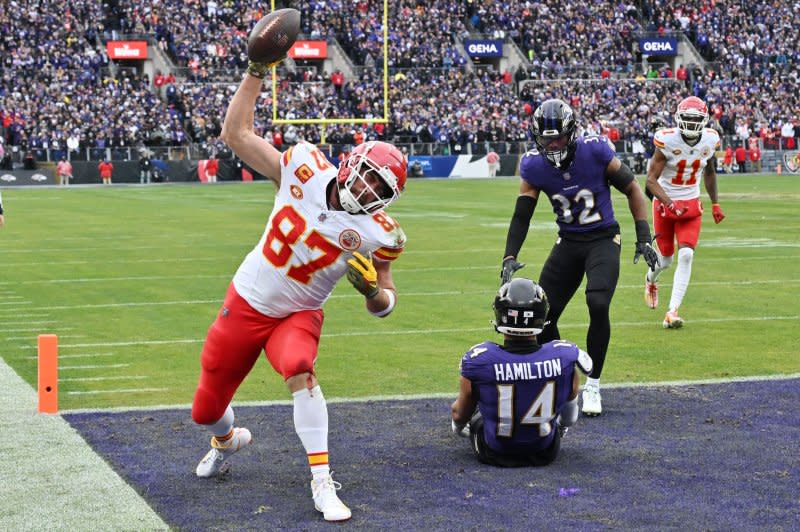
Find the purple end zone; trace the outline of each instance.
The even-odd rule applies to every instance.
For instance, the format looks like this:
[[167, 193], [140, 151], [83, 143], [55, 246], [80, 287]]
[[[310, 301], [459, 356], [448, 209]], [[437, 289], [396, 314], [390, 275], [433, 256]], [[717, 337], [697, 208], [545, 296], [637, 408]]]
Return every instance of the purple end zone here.
[[[466, 441], [449, 433], [449, 401], [440, 399], [329, 404], [331, 461], [335, 479], [343, 484], [340, 497], [353, 511], [352, 527], [388, 530], [411, 529], [661, 529], [712, 530], [797, 529], [800, 525], [798, 490], [800, 483], [800, 379], [672, 387], [604, 389], [604, 414], [597, 418], [581, 418], [564, 439], [560, 457], [548, 468], [497, 469], [475, 461]], [[292, 424], [291, 406], [236, 407], [237, 424], [251, 429], [255, 444], [231, 457], [232, 471], [222, 479], [197, 479], [193, 469], [208, 449], [209, 434], [191, 421], [188, 410], [93, 414], [69, 414], [64, 416], [84, 438], [173, 528], [191, 530], [228, 529], [330, 529], [312, 505], [306, 457]]]

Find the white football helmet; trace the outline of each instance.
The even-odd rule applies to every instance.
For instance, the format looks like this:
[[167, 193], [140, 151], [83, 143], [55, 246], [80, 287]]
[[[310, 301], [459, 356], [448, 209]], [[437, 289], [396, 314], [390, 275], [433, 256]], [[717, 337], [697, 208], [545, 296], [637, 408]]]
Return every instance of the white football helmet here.
[[686, 98], [679, 103], [677, 110], [674, 116], [676, 124], [684, 137], [692, 139], [699, 137], [709, 118], [708, 108], [704, 102], [698, 97], [692, 96]]

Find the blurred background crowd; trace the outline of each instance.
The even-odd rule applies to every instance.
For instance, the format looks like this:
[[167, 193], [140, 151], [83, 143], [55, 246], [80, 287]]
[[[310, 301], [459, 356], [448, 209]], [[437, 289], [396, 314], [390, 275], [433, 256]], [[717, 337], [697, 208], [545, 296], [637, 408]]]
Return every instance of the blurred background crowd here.
[[[706, 100], [711, 111], [710, 125], [722, 134], [726, 144], [737, 145], [755, 138], [764, 149], [796, 149], [800, 134], [798, 83], [800, 60], [798, 3], [757, 0], [690, 0], [677, 4], [636, 1], [395, 0], [388, 3], [388, 124], [272, 125], [273, 103], [280, 118], [380, 118], [384, 116], [383, 1], [371, 0], [301, 0], [277, 4], [301, 10], [304, 38], [323, 39], [342, 50], [351, 67], [348, 72], [323, 70], [320, 62], [290, 61], [280, 67], [276, 102], [266, 84], [256, 118], [256, 129], [281, 149], [302, 139], [347, 148], [369, 139], [391, 140], [414, 152], [437, 154], [470, 153], [519, 153], [528, 147], [530, 115], [541, 100], [556, 96], [574, 106], [583, 132], [607, 134], [625, 152], [644, 138], [654, 115], [670, 124], [676, 103], [685, 96], [696, 95]], [[246, 65], [245, 44], [250, 28], [270, 9], [256, 0], [68, 0], [7, 0], [0, 12], [0, 157], [67, 158], [99, 160], [106, 156], [135, 159], [141, 147], [193, 147], [200, 156], [226, 151], [217, 139], [227, 104]], [[689, 65], [648, 64], [637, 49], [637, 37], [643, 35], [683, 35], [703, 59]], [[150, 75], [126, 61], [109, 61], [105, 49], [106, 40], [145, 38], [162, 53], [169, 68]], [[468, 58], [461, 42], [476, 37], [502, 40], [519, 51], [521, 60], [506, 70]]]

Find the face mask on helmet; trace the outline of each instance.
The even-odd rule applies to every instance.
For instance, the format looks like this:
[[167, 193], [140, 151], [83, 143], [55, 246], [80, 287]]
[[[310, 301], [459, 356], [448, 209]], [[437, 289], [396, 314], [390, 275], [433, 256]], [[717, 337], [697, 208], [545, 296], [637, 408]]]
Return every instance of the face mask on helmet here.
[[339, 168], [337, 183], [340, 204], [350, 214], [369, 214], [385, 208], [398, 197], [403, 190], [406, 182], [407, 164], [401, 152], [395, 147], [385, 142], [371, 141], [357, 146]]
[[495, 317], [494, 325], [497, 332], [513, 336], [528, 336], [540, 334], [544, 326], [549, 306], [546, 295], [541, 287], [530, 279], [520, 278], [515, 278], [501, 287], [496, 295], [493, 306]]
[[696, 97], [690, 97], [681, 101], [675, 115], [675, 120], [677, 125], [683, 136], [690, 138], [696, 138], [700, 136], [709, 118], [707, 107], [703, 101]]
[[551, 163], [558, 168], [566, 168], [572, 160], [576, 150], [576, 143], [577, 129], [573, 111], [564, 101], [556, 99], [544, 101], [534, 112], [533, 123], [533, 132], [534, 140], [538, 150]]

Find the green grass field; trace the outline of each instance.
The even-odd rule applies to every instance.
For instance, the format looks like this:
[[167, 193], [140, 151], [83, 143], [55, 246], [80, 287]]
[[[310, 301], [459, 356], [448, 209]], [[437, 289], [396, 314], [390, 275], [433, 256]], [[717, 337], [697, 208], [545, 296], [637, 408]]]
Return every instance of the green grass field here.
[[[145, 187], [3, 189], [7, 226], [0, 231], [3, 274], [0, 278], [0, 356], [33, 386], [37, 386], [36, 337], [42, 332], [60, 335], [60, 409], [190, 404], [196, 382], [202, 342], [237, 265], [259, 238], [272, 206], [274, 187], [265, 183], [214, 186], [180, 185]], [[662, 276], [661, 308], [653, 312], [642, 302], [644, 263], [633, 266], [633, 224], [622, 195], [615, 192], [617, 216], [623, 227], [622, 273], [612, 308], [612, 338], [603, 378], [605, 383], [687, 380], [799, 373], [800, 361], [796, 346], [800, 337], [797, 262], [800, 257], [799, 176], [719, 176], [720, 199], [728, 218], [717, 227], [707, 215], [694, 263], [692, 281], [682, 307], [686, 328], [675, 331], [661, 329], [664, 307], [668, 301], [673, 269]], [[343, 280], [328, 303], [317, 371], [327, 396], [339, 398], [383, 395], [453, 393], [457, 390], [459, 356], [472, 344], [497, 337], [489, 325], [507, 227], [518, 187], [517, 179], [410, 181], [406, 195], [390, 210], [409, 235], [406, 250], [392, 269], [401, 295], [396, 311], [386, 320], [375, 319], [364, 310], [362, 298]], [[557, 233], [549, 205], [540, 203], [520, 259], [529, 265], [520, 273], [535, 279]], [[236, 401], [288, 399], [286, 388], [262, 358], [238, 392]], [[580, 291], [560, 320], [562, 335], [584, 347], [588, 316]]]

